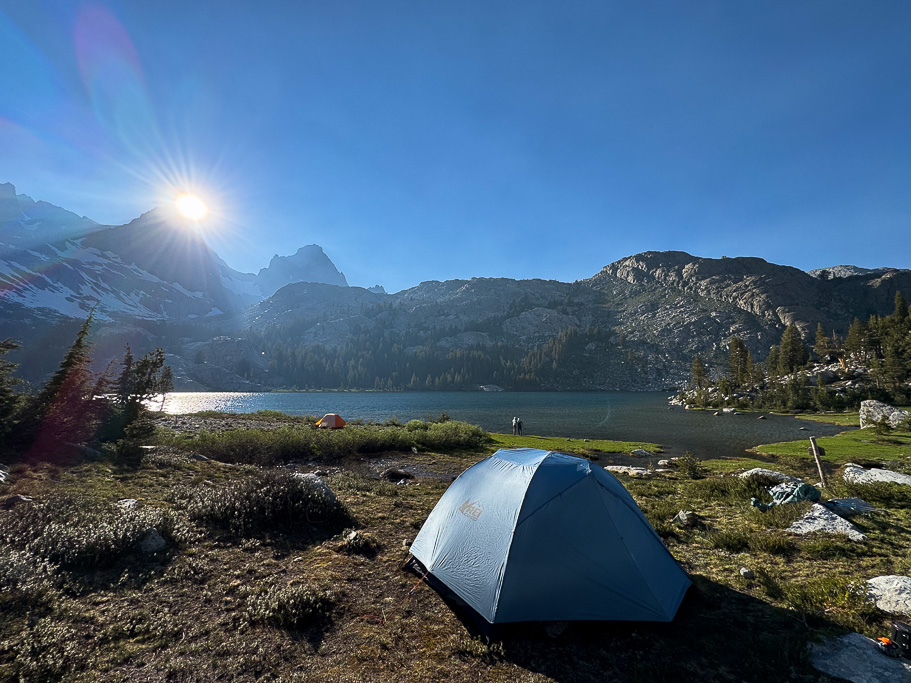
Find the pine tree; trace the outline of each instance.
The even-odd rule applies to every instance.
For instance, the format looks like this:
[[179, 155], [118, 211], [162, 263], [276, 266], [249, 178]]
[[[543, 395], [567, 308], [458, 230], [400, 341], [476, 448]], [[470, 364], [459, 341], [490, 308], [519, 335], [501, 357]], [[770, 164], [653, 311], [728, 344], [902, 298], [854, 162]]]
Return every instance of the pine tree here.
[[897, 291], [895, 295], [893, 316], [897, 322], [901, 322], [908, 318], [909, 311], [907, 303], [902, 295], [901, 291]]
[[735, 336], [730, 340], [729, 359], [729, 375], [732, 386], [736, 389], [743, 386], [751, 381], [752, 369], [752, 359], [748, 350], [742, 340]]
[[766, 373], [770, 378], [779, 377], [779, 361], [780, 353], [778, 345], [772, 345], [770, 349], [765, 361]]
[[698, 355], [694, 359], [691, 368], [691, 374], [692, 380], [695, 386], [700, 389], [704, 388], [707, 383], [707, 375], [703, 364]]
[[27, 423], [23, 425], [23, 434], [31, 443], [31, 452], [39, 457], [50, 455], [64, 443], [83, 444], [94, 434], [100, 418], [99, 412], [103, 407], [103, 401], [93, 402], [94, 376], [90, 369], [90, 343], [88, 337], [94, 318], [94, 309], [80, 328], [75, 339], [55, 372], [39, 394], [29, 402], [27, 413]]
[[779, 347], [778, 371], [782, 375], [790, 374], [805, 365], [808, 359], [808, 353], [806, 348], [795, 325], [791, 324], [783, 332]]
[[816, 331], [815, 341], [813, 349], [818, 358], [822, 361], [826, 361], [833, 352], [832, 344], [821, 323], [818, 323]]
[[17, 365], [3, 358], [6, 354], [19, 348], [19, 344], [10, 339], [0, 340], [0, 445], [5, 442], [7, 434], [13, 431], [17, 423], [18, 414], [22, 398], [13, 388], [22, 381], [13, 375]]

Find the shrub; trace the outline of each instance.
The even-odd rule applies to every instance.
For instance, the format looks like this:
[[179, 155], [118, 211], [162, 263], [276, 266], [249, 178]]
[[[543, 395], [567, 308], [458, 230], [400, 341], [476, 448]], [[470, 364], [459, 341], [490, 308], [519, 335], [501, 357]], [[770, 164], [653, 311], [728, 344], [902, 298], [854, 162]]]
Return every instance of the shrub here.
[[326, 618], [334, 605], [334, 597], [330, 592], [318, 590], [309, 586], [298, 585], [281, 587], [273, 586], [268, 589], [248, 596], [246, 602], [247, 616], [252, 623], [265, 623], [282, 628], [291, 629], [303, 629]]
[[174, 512], [151, 507], [123, 510], [112, 504], [98, 501], [82, 496], [62, 495], [50, 498], [44, 503], [19, 505], [6, 516], [0, 526], [0, 540], [27, 551], [65, 569], [74, 570], [98, 569], [108, 567], [134, 551], [149, 529], [154, 527], [167, 540], [177, 544], [189, 538], [189, 530], [183, 521]]
[[700, 479], [705, 476], [706, 470], [692, 452], [686, 451], [684, 455], [678, 458], [676, 462], [680, 474], [686, 478], [691, 479]]
[[191, 518], [208, 525], [230, 529], [234, 532], [244, 534], [260, 530], [307, 530], [318, 524], [326, 524], [336, 528], [352, 522], [349, 512], [322, 483], [314, 479], [284, 471], [266, 471], [247, 478], [237, 480], [218, 486], [197, 487], [186, 494], [186, 508]]
[[40, 620], [26, 632], [19, 643], [13, 664], [13, 669], [21, 681], [41, 681], [60, 680], [69, 673], [83, 668], [88, 653], [82, 633], [52, 617], [48, 617]]
[[420, 421], [422, 420], [411, 420], [405, 424], [405, 429], [410, 432], [421, 431], [427, 431], [430, 426], [428, 422]]
[[380, 545], [376, 539], [372, 536], [363, 532], [351, 528], [343, 531], [341, 535], [341, 539], [336, 550], [349, 554], [357, 554], [367, 556], [373, 556], [379, 551]]

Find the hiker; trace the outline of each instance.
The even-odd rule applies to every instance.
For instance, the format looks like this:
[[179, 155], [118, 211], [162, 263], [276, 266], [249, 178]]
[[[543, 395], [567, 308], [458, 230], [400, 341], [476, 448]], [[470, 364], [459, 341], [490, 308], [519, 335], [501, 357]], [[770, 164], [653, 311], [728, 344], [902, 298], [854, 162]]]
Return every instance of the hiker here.
[[522, 435], [522, 421], [520, 418], [516, 418], [516, 427], [517, 433], [518, 435]]
[[512, 422], [512, 434], [515, 435], [517, 434], [518, 417], [513, 417]]

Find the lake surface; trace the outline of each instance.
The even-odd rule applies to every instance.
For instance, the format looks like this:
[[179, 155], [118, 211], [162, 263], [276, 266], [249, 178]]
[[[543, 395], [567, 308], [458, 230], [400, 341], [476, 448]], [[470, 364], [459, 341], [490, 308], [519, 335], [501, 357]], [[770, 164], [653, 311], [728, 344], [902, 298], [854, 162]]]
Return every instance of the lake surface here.
[[274, 393], [178, 392], [168, 394], [164, 407], [168, 413], [186, 413], [208, 410], [243, 413], [261, 410], [276, 410], [293, 415], [321, 415], [332, 411], [349, 420], [358, 419], [381, 422], [395, 417], [402, 421], [435, 417], [442, 411], [454, 419], [476, 424], [488, 431], [510, 433], [513, 415], [522, 418], [525, 435], [533, 435], [651, 442], [661, 444], [669, 456], [679, 455], [688, 449], [701, 458], [742, 455], [745, 449], [759, 444], [835, 434], [848, 428], [798, 420], [792, 417], [769, 415], [763, 421], [755, 414], [713, 416], [712, 412], [690, 411], [667, 405], [668, 392], [320, 392]]

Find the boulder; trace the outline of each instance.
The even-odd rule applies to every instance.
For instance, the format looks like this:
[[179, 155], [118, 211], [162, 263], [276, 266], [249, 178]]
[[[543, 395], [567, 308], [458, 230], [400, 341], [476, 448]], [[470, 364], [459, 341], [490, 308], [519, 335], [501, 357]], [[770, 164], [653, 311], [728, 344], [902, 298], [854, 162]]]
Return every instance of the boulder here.
[[845, 679], [854, 683], [911, 683], [911, 662], [887, 657], [880, 652], [875, 641], [858, 633], [850, 633], [843, 636], [828, 639], [820, 644], [810, 644], [810, 662], [818, 670], [833, 677]]
[[298, 478], [310, 484], [315, 489], [322, 492], [330, 503], [337, 503], [337, 498], [335, 494], [328, 485], [320, 477], [313, 473], [294, 473], [294, 477]]
[[800, 535], [815, 533], [844, 534], [851, 540], [860, 541], [866, 540], [866, 536], [859, 531], [854, 525], [832, 512], [819, 503], [814, 503], [810, 510], [800, 519], [793, 523], [786, 531]]
[[156, 528], [149, 528], [140, 542], [140, 550], [144, 553], [148, 554], [157, 552], [164, 549], [168, 545]]
[[741, 567], [739, 572], [742, 577], [747, 580], [751, 580], [755, 579], [755, 574], [752, 570], [745, 567]]
[[679, 526], [687, 528], [695, 526], [698, 520], [696, 514], [692, 511], [684, 510], [680, 510], [673, 519], [673, 523]]
[[895, 483], [903, 485], [911, 485], [911, 475], [896, 472], [889, 470], [874, 468], [866, 470], [859, 465], [852, 463], [847, 463], [844, 467], [843, 478], [846, 483], [864, 484], [877, 483], [883, 482], [888, 483]]
[[767, 479], [781, 483], [802, 483], [801, 479], [795, 476], [763, 468], [754, 468], [740, 474], [739, 477], [743, 479], [762, 478]]
[[659, 460], [657, 464], [659, 468], [669, 468], [674, 466], [674, 463], [669, 459], [661, 459], [663, 460]]
[[127, 510], [132, 510], [136, 508], [138, 504], [138, 500], [134, 499], [126, 498], [128, 499], [122, 499], [117, 501], [116, 505], [122, 509]]
[[911, 577], [898, 575], [886, 575], [872, 578], [867, 581], [869, 599], [874, 601], [879, 609], [890, 614], [911, 615]]
[[642, 449], [636, 449], [631, 452], [631, 455], [639, 457], [652, 457], [653, 455], [652, 453], [646, 450]]
[[859, 417], [861, 428], [872, 427], [875, 423], [882, 422], [886, 422], [891, 428], [896, 428], [905, 420], [909, 417], [908, 411], [899, 409], [882, 402], [874, 400], [865, 400], [861, 402]]

